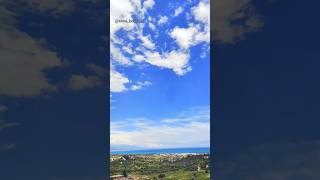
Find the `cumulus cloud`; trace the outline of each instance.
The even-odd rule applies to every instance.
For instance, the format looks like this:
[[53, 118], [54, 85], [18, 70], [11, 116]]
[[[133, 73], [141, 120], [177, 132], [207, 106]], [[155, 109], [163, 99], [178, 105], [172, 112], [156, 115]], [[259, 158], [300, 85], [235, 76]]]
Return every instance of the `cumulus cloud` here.
[[129, 54], [133, 54], [133, 51], [131, 45], [130, 44], [126, 46], [124, 46], [123, 45], [122, 50]]
[[171, 30], [169, 34], [177, 43], [181, 48], [186, 49], [187, 49], [200, 43], [209, 43], [210, 39], [210, 6], [209, 2], [206, 2], [200, 1], [199, 4], [194, 7], [191, 8], [192, 14], [196, 21], [197, 21], [201, 24], [189, 24], [189, 27], [185, 28], [182, 28], [177, 26], [172, 30]]
[[145, 60], [145, 57], [143, 55], [139, 54], [135, 55], [134, 54], [133, 60], [137, 62], [141, 62]]
[[[119, 48], [115, 47], [115, 45], [114, 44], [110, 44], [110, 53], [111, 57], [110, 57], [112, 61], [123, 65], [132, 65], [132, 62], [124, 55], [123, 54]], [[147, 41], [146, 43], [148, 43]]]
[[158, 22], [159, 25], [164, 24], [168, 21], [168, 17], [166, 16], [160, 16]]
[[27, 34], [17, 30], [17, 29], [11, 27], [8, 29], [0, 28], [0, 36], [2, 37], [0, 40], [0, 52], [2, 56], [2, 60], [0, 62], [0, 95], [15, 96], [33, 96], [38, 95], [44, 92], [56, 91], [56, 86], [50, 83], [45, 72], [44, 71], [51, 68], [61, 67], [62, 63], [57, 54], [43, 46], [43, 42], [33, 39]]
[[192, 118], [183, 123], [177, 124], [170, 122], [161, 121], [156, 123], [152, 120], [144, 118], [138, 118], [130, 119], [123, 121], [111, 121], [111, 146], [127, 146], [147, 148], [161, 148], [184, 147], [210, 147], [210, 120], [209, 115], [205, 116], [202, 118], [197, 117], [197, 114], [193, 114]]
[[87, 64], [86, 67], [91, 71], [100, 76], [105, 76], [107, 73], [107, 69], [104, 68], [104, 67], [91, 63], [89, 64]]
[[[238, 40], [243, 39], [247, 33], [253, 32], [259, 30], [263, 25], [260, 15], [256, 12], [252, 0], [224, 0], [222, 1], [213, 1], [213, 21], [214, 23], [212, 29], [213, 33], [213, 37], [216, 42], [223, 43], [234, 43]], [[233, 23], [237, 21], [243, 21], [240, 23]]]
[[188, 64], [190, 56], [189, 55], [189, 54], [182, 51], [178, 51], [172, 50], [174, 51], [167, 52], [163, 54], [161, 54], [157, 52], [151, 52], [149, 51], [145, 53], [146, 56], [145, 61], [155, 66], [159, 66], [158, 67], [171, 69], [178, 75], [183, 75], [192, 70], [191, 66]]
[[[190, 12], [193, 16], [196, 24], [190, 23], [188, 28], [176, 27], [170, 30], [168, 36], [174, 39], [179, 46], [178, 48], [173, 48], [163, 51], [157, 45], [156, 36], [146, 35], [144, 30], [146, 24], [133, 23], [114, 23], [113, 21], [117, 19], [135, 19], [132, 17], [138, 17], [142, 19], [148, 19], [149, 22], [146, 25], [151, 29], [156, 30], [158, 25], [160, 26], [168, 21], [168, 16], [159, 15], [157, 24], [154, 19], [149, 16], [145, 17], [147, 10], [153, 8], [155, 4], [154, 1], [134, 1], [124, 0], [119, 4], [116, 0], [111, 0], [111, 12], [110, 16], [111, 20], [110, 34], [111, 38], [110, 46], [111, 56], [111, 63], [114, 67], [111, 74], [114, 77], [111, 84], [118, 84], [111, 87], [116, 87], [111, 92], [123, 92], [127, 90], [135, 90], [141, 87], [134, 84], [129, 88], [126, 86], [132, 81], [128, 75], [128, 77], [116, 71], [119, 67], [123, 67], [139, 65], [141, 63], [147, 64], [161, 68], [172, 70], [176, 75], [181, 76], [192, 70], [190, 63], [189, 65], [190, 56], [189, 47], [202, 43], [209, 43], [210, 39], [210, 7], [208, 1], [202, 1], [190, 9]], [[179, 15], [184, 11], [184, 7], [180, 7], [175, 10], [175, 15]], [[116, 35], [119, 30], [125, 31], [126, 35], [124, 36]], [[140, 41], [141, 43], [132, 47], [131, 41], [135, 41], [136, 40]]]
[[77, 75], [72, 75], [69, 81], [68, 87], [73, 90], [81, 90], [89, 88], [92, 88], [98, 86], [102, 84], [100, 80], [97, 76], [93, 76]]
[[136, 10], [137, 9], [141, 9], [141, 5], [140, 2], [127, 0], [123, 0], [119, 1], [115, 0], [111, 0], [110, 3], [110, 33], [111, 41], [115, 35], [115, 32], [121, 29], [131, 30], [134, 26], [134, 23], [116, 23], [116, 20], [127, 19], [133, 19], [132, 16]]
[[113, 92], [117, 92], [117, 93], [126, 91], [127, 89], [126, 84], [130, 82], [128, 78], [124, 75], [118, 72], [113, 69], [111, 69], [110, 72], [110, 91]]
[[176, 41], [181, 48], [187, 49], [191, 46], [193, 46], [203, 41], [208, 41], [208, 37], [207, 39], [203, 36], [205, 35], [201, 33], [198, 28], [192, 26], [188, 28], [182, 28], [176, 27], [170, 32], [170, 36]]
[[[145, 11], [153, 6], [153, 1], [145, 1], [143, 5], [140, 1], [136, 1], [124, 0], [120, 1], [112, 0], [110, 2], [110, 58], [111, 62], [110, 75], [110, 91], [113, 93], [119, 93], [128, 90], [126, 86], [130, 81], [127, 77], [116, 70], [116, 66], [129, 66], [134, 65], [124, 53], [125, 52], [130, 54], [134, 53], [131, 47], [126, 46], [122, 38], [117, 37], [116, 32], [122, 29], [127, 31], [131, 30], [133, 32], [133, 30], [137, 25], [133, 23], [116, 23], [116, 20], [129, 19], [133, 19], [133, 16], [137, 11], [138, 8], [143, 15]], [[134, 33], [127, 33], [132, 40], [136, 38]], [[148, 40], [146, 37], [145, 42], [145, 46], [150, 46], [150, 42], [148, 45]], [[144, 9], [142, 12], [141, 10], [144, 5]], [[121, 49], [118, 47], [124, 47]]]
[[155, 30], [156, 30], [156, 27], [153, 23], [149, 22], [148, 25], [150, 29]]
[[140, 35], [140, 40], [142, 41], [142, 45], [147, 48], [150, 49], [154, 49], [155, 48], [155, 44], [151, 41], [150, 36], [151, 35], [146, 36], [142, 35]]
[[192, 11], [196, 20], [208, 24], [210, 23], [210, 2], [208, 1], [200, 1], [198, 5], [197, 6], [192, 8]]
[[175, 10], [174, 15], [175, 16], [177, 16], [181, 14], [184, 10], [184, 8], [180, 6], [180, 7]]
[[[0, 5], [0, 8], [2, 12], [0, 16], [0, 36], [2, 37], [0, 40], [0, 52], [2, 58], [0, 62], [0, 95], [12, 96], [21, 97], [19, 96], [27, 97], [39, 95], [45, 92], [50, 92], [54, 91], [58, 88], [50, 82], [45, 71], [49, 69], [62, 67], [62, 62], [57, 53], [46, 47], [47, 43], [43, 40], [33, 38], [28, 34], [17, 29], [16, 24], [16, 13], [8, 9], [9, 1], [3, 0]], [[40, 9], [44, 8], [41, 2], [33, 1], [27, 1], [35, 6], [39, 6]], [[49, 3], [48, 6], [53, 5]], [[53, 3], [57, 2], [52, 0]], [[61, 8], [58, 5], [57, 8]]]
[[146, 0], [143, 2], [143, 6], [144, 10], [151, 9], [155, 4], [154, 0]]

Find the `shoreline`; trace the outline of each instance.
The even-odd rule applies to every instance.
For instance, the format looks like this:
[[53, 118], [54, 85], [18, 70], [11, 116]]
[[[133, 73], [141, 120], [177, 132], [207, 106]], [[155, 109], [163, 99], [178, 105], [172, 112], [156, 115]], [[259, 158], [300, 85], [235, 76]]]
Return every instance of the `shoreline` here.
[[198, 147], [194, 148], [181, 148], [155, 149], [146, 149], [134, 150], [130, 150], [110, 151], [110, 155], [150, 155], [155, 154], [153, 155], [160, 154], [210, 154], [210, 147]]

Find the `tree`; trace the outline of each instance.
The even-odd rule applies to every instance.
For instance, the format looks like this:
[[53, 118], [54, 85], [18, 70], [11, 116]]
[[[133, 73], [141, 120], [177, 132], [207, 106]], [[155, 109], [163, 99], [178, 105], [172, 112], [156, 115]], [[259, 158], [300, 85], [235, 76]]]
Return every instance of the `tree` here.
[[128, 177], [127, 171], [125, 170], [123, 170], [123, 175], [124, 177]]
[[165, 177], [165, 174], [159, 174], [158, 177], [162, 179], [163, 178]]

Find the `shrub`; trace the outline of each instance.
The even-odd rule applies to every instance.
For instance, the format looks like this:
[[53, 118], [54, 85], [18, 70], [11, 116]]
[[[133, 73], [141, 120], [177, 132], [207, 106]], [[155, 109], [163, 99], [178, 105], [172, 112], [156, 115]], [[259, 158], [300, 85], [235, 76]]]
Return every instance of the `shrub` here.
[[128, 176], [127, 171], [125, 169], [123, 172], [123, 176], [126, 177]]
[[165, 176], [165, 174], [159, 174], [158, 177], [160, 178], [164, 178]]

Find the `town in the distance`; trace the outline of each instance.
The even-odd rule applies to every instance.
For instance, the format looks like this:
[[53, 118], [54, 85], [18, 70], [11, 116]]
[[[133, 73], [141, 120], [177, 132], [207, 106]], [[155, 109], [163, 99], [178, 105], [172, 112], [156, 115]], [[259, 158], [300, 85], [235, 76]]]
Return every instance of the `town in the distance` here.
[[207, 153], [202, 154], [198, 153], [173, 153], [171, 154], [114, 154], [110, 155], [110, 179], [113, 180], [180, 180], [184, 179], [193, 180], [210, 180], [210, 155]]

